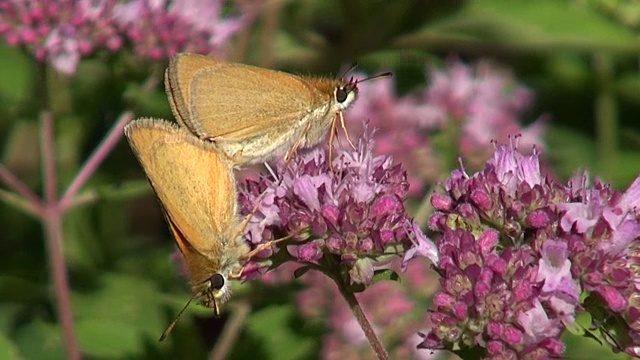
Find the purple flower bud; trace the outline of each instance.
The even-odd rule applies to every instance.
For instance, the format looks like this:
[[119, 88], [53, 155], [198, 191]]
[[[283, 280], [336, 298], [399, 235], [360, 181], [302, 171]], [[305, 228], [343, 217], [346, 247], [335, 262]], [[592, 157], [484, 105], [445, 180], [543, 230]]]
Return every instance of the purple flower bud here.
[[491, 338], [498, 339], [502, 338], [502, 335], [504, 330], [504, 326], [502, 323], [496, 322], [489, 322], [487, 325], [487, 333]]
[[327, 231], [328, 229], [327, 225], [321, 217], [314, 217], [312, 220], [311, 224], [311, 228], [312, 234], [316, 236], [320, 236], [324, 235]]
[[565, 353], [565, 346], [563, 342], [561, 340], [553, 338], [549, 338], [544, 340], [541, 344], [544, 348], [545, 349], [549, 351], [550, 355], [555, 356], [559, 356]]
[[522, 337], [522, 332], [518, 330], [512, 326], [507, 326], [504, 330], [503, 334], [505, 342], [512, 346], [517, 346], [521, 344], [523, 336]]
[[126, 38], [137, 54], [152, 61], [166, 59], [179, 52], [214, 53], [224, 56], [224, 48], [230, 37], [248, 25], [253, 18], [249, 10], [239, 17], [222, 19], [222, 4], [221, 0], [180, 0], [169, 2], [155, 2], [148, 0], [131, 1], [33, 1], [27, 6], [20, 2], [5, 2], [0, 11], [0, 32], [11, 45], [24, 45], [38, 60], [50, 62], [57, 70], [67, 74], [73, 74], [80, 59], [99, 49], [117, 51]]
[[321, 213], [325, 220], [334, 227], [338, 227], [339, 217], [340, 211], [336, 206], [328, 204], [324, 205], [323, 205], [321, 209]]
[[517, 284], [516, 284], [513, 290], [513, 292], [514, 300], [520, 302], [525, 301], [531, 297], [532, 293], [531, 284], [527, 282], [521, 282]]
[[351, 253], [341, 254], [341, 263], [350, 268], [354, 266], [357, 262], [359, 258], [354, 254]]
[[486, 262], [487, 266], [494, 272], [497, 274], [501, 275], [505, 275], [506, 273], [509, 269], [509, 264], [503, 259], [498, 257], [494, 255], [495, 256], [490, 256], [486, 257], [488, 258]]
[[384, 247], [385, 247], [394, 243], [396, 238], [396, 236], [395, 232], [391, 230], [386, 230], [384, 229], [379, 231], [379, 243]]
[[474, 288], [474, 295], [476, 299], [484, 299], [490, 292], [490, 287], [488, 284], [482, 283], [478, 283]]
[[369, 253], [373, 251], [374, 249], [374, 243], [372, 239], [370, 238], [365, 238], [361, 240], [360, 240], [358, 244], [358, 251], [362, 253]]
[[495, 229], [490, 229], [482, 233], [478, 240], [478, 244], [480, 248], [481, 254], [489, 254], [494, 248], [497, 244], [499, 239], [499, 234]]
[[450, 211], [453, 203], [453, 200], [448, 196], [436, 193], [434, 193], [431, 197], [430, 201], [435, 210], [442, 211]]
[[347, 222], [352, 225], [355, 226], [364, 222], [367, 212], [365, 208], [356, 204], [350, 204], [346, 206], [345, 213], [347, 218]]
[[465, 221], [471, 224], [478, 224], [479, 222], [479, 218], [476, 212], [476, 210], [471, 204], [465, 203], [466, 204], [461, 204], [459, 208], [457, 209], [460, 215], [465, 218]]
[[456, 303], [453, 310], [453, 313], [456, 318], [461, 321], [466, 319], [468, 315], [468, 308], [466, 304], [462, 303]]
[[480, 209], [484, 211], [489, 211], [492, 207], [493, 203], [491, 197], [485, 191], [478, 189], [479, 190], [474, 190], [471, 194], [471, 201]]
[[540, 209], [532, 212], [527, 215], [526, 220], [527, 225], [533, 228], [538, 229], [543, 228], [550, 224], [551, 220], [550, 216], [547, 213], [545, 209]]
[[333, 235], [327, 239], [326, 242], [326, 246], [329, 251], [333, 253], [339, 254], [343, 251], [345, 247], [345, 243], [343, 239], [336, 235]]
[[620, 312], [625, 309], [628, 305], [627, 300], [614, 288], [610, 286], [600, 286], [596, 291], [600, 294], [607, 304], [612, 311], [616, 312]]
[[455, 303], [456, 299], [452, 296], [449, 294], [443, 292], [439, 292], [434, 295], [433, 300], [433, 304], [437, 306], [437, 307], [441, 307], [452, 308]]
[[315, 262], [319, 260], [322, 256], [322, 250], [318, 242], [313, 241], [308, 243], [298, 246], [297, 251], [297, 256], [300, 261], [305, 262]]
[[346, 232], [344, 233], [343, 234], [343, 238], [345, 241], [345, 245], [346, 243], [345, 249], [350, 252], [355, 252], [357, 251], [358, 239], [358, 235], [352, 232]]
[[500, 341], [489, 341], [487, 344], [487, 350], [489, 354], [494, 355], [503, 355], [505, 351], [505, 347], [503, 343]]
[[375, 217], [384, 217], [392, 214], [403, 213], [404, 209], [402, 204], [396, 196], [383, 196], [376, 199], [373, 204], [371, 209]]

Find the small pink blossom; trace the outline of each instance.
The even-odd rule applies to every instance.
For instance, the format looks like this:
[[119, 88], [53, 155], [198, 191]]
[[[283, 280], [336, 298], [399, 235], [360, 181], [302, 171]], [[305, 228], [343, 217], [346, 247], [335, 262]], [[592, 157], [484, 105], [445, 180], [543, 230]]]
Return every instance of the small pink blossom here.
[[[529, 90], [515, 83], [507, 73], [482, 62], [474, 66], [467, 66], [460, 62], [451, 62], [443, 70], [432, 67], [427, 69], [430, 86], [421, 93], [399, 96], [395, 94], [393, 81], [389, 78], [378, 79], [361, 83], [359, 100], [348, 111], [348, 118], [367, 119], [379, 130], [376, 135], [376, 152], [391, 155], [409, 169], [410, 194], [416, 196], [423, 193], [425, 185], [434, 182], [447, 165], [447, 160], [437, 155], [443, 151], [443, 143], [452, 148], [447, 151], [459, 153], [474, 164], [483, 163], [491, 154], [490, 141], [506, 142], [510, 137], [518, 135], [521, 148], [531, 149], [534, 144], [541, 144], [546, 129], [545, 122], [541, 119], [526, 127], [521, 126], [520, 117], [531, 105], [533, 96]], [[349, 122], [350, 128], [357, 129], [357, 122]], [[448, 134], [449, 138], [442, 138], [443, 134]], [[432, 141], [435, 135], [438, 142]]]
[[[613, 191], [609, 185], [599, 182], [590, 187], [585, 177], [575, 177], [567, 185], [541, 175], [538, 152], [526, 157], [513, 144], [509, 146], [496, 146], [494, 155], [480, 172], [470, 175], [462, 168], [454, 171], [442, 187], [436, 202], [448, 205], [437, 207], [429, 222], [439, 259], [434, 265], [440, 275], [442, 287], [431, 312], [432, 327], [419, 347], [434, 349], [463, 347], [480, 348], [502, 357], [543, 358], [563, 356], [564, 348], [560, 337], [580, 312], [589, 312], [593, 320], [590, 326], [609, 333], [617, 347], [632, 355], [640, 335], [639, 278], [637, 271], [640, 260], [638, 200], [640, 180], [636, 180], [626, 192]], [[460, 302], [473, 311], [466, 313], [459, 310]], [[524, 345], [520, 344], [520, 331]]]
[[68, 75], [74, 74], [80, 60], [101, 49], [113, 52], [120, 50], [127, 42], [140, 57], [156, 61], [169, 58], [179, 52], [194, 52], [224, 56], [229, 39], [252, 22], [258, 7], [238, 6], [241, 15], [223, 17], [221, 13], [225, 0], [70, 0], [18, 0], [0, 2], [0, 35], [12, 46], [24, 45], [38, 60], [50, 63], [56, 70]]

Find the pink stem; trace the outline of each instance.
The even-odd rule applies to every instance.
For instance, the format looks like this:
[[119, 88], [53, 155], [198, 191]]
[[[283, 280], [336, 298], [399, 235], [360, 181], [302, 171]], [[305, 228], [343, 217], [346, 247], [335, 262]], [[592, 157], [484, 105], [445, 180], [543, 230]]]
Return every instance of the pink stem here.
[[8, 187], [17, 193], [25, 199], [26, 199], [30, 206], [29, 211], [34, 215], [40, 217], [44, 216], [44, 208], [42, 204], [42, 200], [4, 166], [0, 163], [0, 181], [4, 182]]
[[93, 174], [98, 168], [106, 157], [116, 145], [122, 136], [125, 125], [133, 119], [134, 115], [132, 111], [126, 111], [121, 115], [108, 134], [98, 146], [89, 159], [85, 163], [70, 185], [61, 199], [59, 205], [62, 212], [65, 212], [71, 205], [75, 196]]
[[57, 183], [55, 163], [54, 129], [53, 130], [54, 122], [53, 116], [50, 112], [46, 111], [41, 114], [41, 152], [42, 150], [41, 156], [45, 182], [44, 185], [44, 200], [47, 207], [56, 202], [57, 198], [57, 191], [56, 187]]
[[80, 352], [74, 328], [70, 297], [70, 289], [67, 276], [67, 270], [63, 251], [62, 210], [56, 200], [57, 177], [55, 164], [54, 125], [54, 120], [51, 112], [43, 112], [41, 116], [41, 156], [43, 164], [45, 209], [43, 225], [47, 242], [49, 261], [55, 290], [57, 311], [61, 324], [68, 358], [76, 360], [81, 358]]
[[374, 351], [378, 360], [389, 360], [389, 356], [381, 341], [379, 339], [375, 333], [354, 294], [345, 288], [343, 284], [339, 283], [337, 284], [343, 296], [347, 302], [355, 317], [362, 329], [373, 351]]
[[[134, 117], [133, 111], [124, 111], [121, 115], [110, 131], [105, 139], [101, 142], [88, 160], [83, 165], [80, 171], [76, 176], [61, 199], [59, 205], [63, 212], [69, 209], [73, 204], [74, 197], [98, 168], [102, 162], [118, 142], [123, 134], [123, 129]], [[143, 83], [143, 88], [146, 92], [150, 92], [157, 87], [159, 76], [153, 74]]]

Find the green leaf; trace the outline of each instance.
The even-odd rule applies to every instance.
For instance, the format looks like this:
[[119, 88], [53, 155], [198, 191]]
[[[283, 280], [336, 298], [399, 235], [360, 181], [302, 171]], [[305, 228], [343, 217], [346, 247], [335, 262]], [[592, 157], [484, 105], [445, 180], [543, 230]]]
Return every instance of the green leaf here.
[[30, 91], [33, 84], [33, 79], [30, 72], [33, 68], [32, 66], [33, 62], [23, 53], [17, 48], [12, 48], [3, 44], [0, 47], [0, 78], [3, 79], [0, 83], [0, 98], [6, 98], [6, 101], [15, 105], [15, 103], [25, 101], [31, 96]]
[[29, 281], [19, 277], [3, 275], [0, 275], [0, 298], [7, 302], [13, 300], [19, 302], [39, 301], [47, 297], [47, 290], [40, 284]]
[[114, 201], [129, 200], [147, 195], [152, 194], [152, 190], [147, 180], [133, 180], [131, 181], [127, 181], [121, 184], [113, 185], [115, 184], [97, 186], [89, 190], [86, 190], [79, 194], [78, 199], [85, 203], [91, 203], [99, 201]]
[[0, 334], [0, 359], [13, 360], [19, 360], [23, 358], [20, 354], [19, 350], [15, 343], [14, 343], [7, 337], [3, 334]]
[[628, 355], [621, 353], [615, 354], [611, 351], [611, 347], [604, 343], [601, 336], [597, 332], [585, 328], [586, 331], [584, 335], [577, 335], [568, 331], [563, 334], [562, 339], [563, 342], [566, 346], [566, 350], [563, 358], [570, 359], [605, 359], [609, 360], [620, 359], [631, 359]]
[[465, 348], [454, 350], [450, 350], [457, 355], [462, 359], [469, 360], [474, 360], [484, 358], [486, 355], [486, 350], [479, 346], [471, 347], [463, 347]]
[[[107, 273], [100, 278], [100, 290], [85, 294], [72, 293], [72, 302], [76, 321], [80, 329], [78, 335], [82, 350], [95, 356], [105, 356], [104, 351], [107, 343], [117, 340], [113, 345], [113, 350], [121, 356], [128, 355], [142, 350], [143, 343], [141, 339], [145, 337], [155, 340], [159, 336], [166, 326], [163, 309], [163, 301], [153, 283], [141, 278], [129, 275], [113, 273]], [[131, 340], [128, 341], [119, 340], [114, 334], [119, 331]], [[88, 333], [79, 333], [86, 330]]]
[[310, 270], [311, 270], [311, 267], [309, 266], [304, 266], [297, 268], [294, 272], [294, 278], [297, 279], [298, 279]]
[[576, 316], [575, 324], [577, 324], [582, 327], [585, 328], [589, 328], [591, 325], [593, 320], [591, 314], [587, 312], [579, 312]]
[[594, 142], [583, 134], [581, 134], [566, 127], [556, 126], [551, 125], [546, 136], [546, 141], [548, 145], [548, 149], [545, 153], [555, 165], [557, 175], [563, 178], [568, 178], [575, 174], [577, 163], [584, 168], [590, 169], [594, 168], [596, 155]]
[[66, 359], [66, 352], [64, 348], [61, 331], [58, 325], [53, 325], [37, 319], [18, 329], [15, 336], [15, 342], [21, 352], [22, 356], [26, 359], [48, 359], [46, 360]]
[[290, 360], [305, 359], [309, 359], [314, 347], [314, 343], [312, 339], [306, 338], [301, 336], [291, 328], [289, 324], [293, 321], [296, 311], [293, 305], [273, 306], [266, 308], [251, 315], [247, 320], [247, 329], [250, 334], [261, 341], [267, 354], [269, 359]]
[[142, 114], [146, 117], [165, 118], [169, 118], [171, 115], [170, 107], [165, 92], [157, 91], [150, 93], [145, 89], [142, 84], [134, 83], [128, 83], [124, 93], [124, 97], [128, 102], [132, 103], [132, 106], [137, 114]]
[[399, 276], [394, 270], [390, 269], [380, 269], [382, 270], [378, 270], [374, 271], [374, 274], [371, 285], [372, 285], [378, 282], [387, 280], [394, 281], [400, 281], [400, 277]]
[[141, 351], [142, 341], [141, 334], [139, 326], [128, 324], [118, 321], [111, 321], [107, 319], [92, 319], [86, 318], [76, 322], [76, 333], [83, 353], [91, 356], [109, 358], [121, 358], [127, 356], [131, 356], [136, 353]]
[[[640, 169], [640, 157], [638, 152], [628, 151], [620, 151], [616, 153], [617, 157], [615, 161], [615, 165], [613, 173], [602, 174], [600, 176], [610, 181], [614, 188], [620, 189], [624, 191], [638, 176], [638, 169]], [[627, 131], [628, 134], [631, 131]]]
[[[609, 50], [635, 54], [640, 48], [640, 42], [635, 34], [624, 26], [611, 21], [593, 7], [577, 5], [568, 1], [546, 0], [529, 1], [521, 0], [476, 0], [467, 2], [465, 7], [455, 15], [426, 25], [419, 33], [410, 35], [400, 40], [399, 45], [418, 47], [422, 45], [427, 46], [448, 40], [455, 46], [457, 40], [463, 41], [457, 46], [469, 46], [468, 42], [485, 42], [527, 51], [534, 51], [538, 53], [542, 51], [553, 52], [558, 50], [581, 51]], [[450, 47], [448, 51], [456, 51]]]
[[0, 303], [0, 333], [10, 333], [13, 329], [14, 324], [20, 315], [23, 310], [24, 306], [23, 304], [11, 303], [7, 302], [5, 303]]
[[615, 85], [616, 93], [620, 96], [621, 100], [624, 100], [632, 102], [636, 104], [640, 104], [640, 73], [635, 72], [624, 75], [616, 81]]
[[351, 293], [358, 293], [363, 292], [366, 288], [367, 287], [363, 284], [359, 283], [354, 283], [347, 286], [346, 285], [346, 290]]
[[573, 334], [581, 336], [584, 336], [588, 330], [589, 325], [591, 321], [591, 318], [589, 314], [585, 312], [581, 313], [580, 312], [573, 323], [564, 323], [567, 330]]
[[595, 47], [608, 48], [612, 46], [638, 46], [637, 37], [629, 30], [608, 20], [604, 15], [587, 6], [576, 6], [569, 2], [553, 0], [524, 1], [504, 0], [477, 0], [470, 2], [469, 12], [474, 14], [492, 19], [498, 24], [504, 26], [504, 30], [511, 29], [500, 34], [506, 39], [536, 43], [564, 43], [583, 44]]

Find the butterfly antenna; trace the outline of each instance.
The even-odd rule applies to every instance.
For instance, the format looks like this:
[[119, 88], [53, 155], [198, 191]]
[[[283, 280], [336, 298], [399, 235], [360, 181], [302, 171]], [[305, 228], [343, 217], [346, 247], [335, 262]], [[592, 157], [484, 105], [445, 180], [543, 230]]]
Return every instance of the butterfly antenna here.
[[196, 296], [192, 296], [185, 305], [180, 311], [175, 318], [170, 324], [159, 338], [159, 342], [161, 342], [170, 334], [177, 323], [177, 322], [183, 313], [188, 307], [194, 298]]
[[358, 67], [358, 63], [357, 62], [353, 62], [346, 71], [344, 71], [340, 78], [344, 78], [346, 75], [354, 70]]
[[383, 73], [375, 75], [362, 79], [358, 79], [357, 78], [356, 83], [361, 83], [367, 81], [376, 79], [389, 77], [393, 76], [393, 73], [391, 72], [387, 72]]

